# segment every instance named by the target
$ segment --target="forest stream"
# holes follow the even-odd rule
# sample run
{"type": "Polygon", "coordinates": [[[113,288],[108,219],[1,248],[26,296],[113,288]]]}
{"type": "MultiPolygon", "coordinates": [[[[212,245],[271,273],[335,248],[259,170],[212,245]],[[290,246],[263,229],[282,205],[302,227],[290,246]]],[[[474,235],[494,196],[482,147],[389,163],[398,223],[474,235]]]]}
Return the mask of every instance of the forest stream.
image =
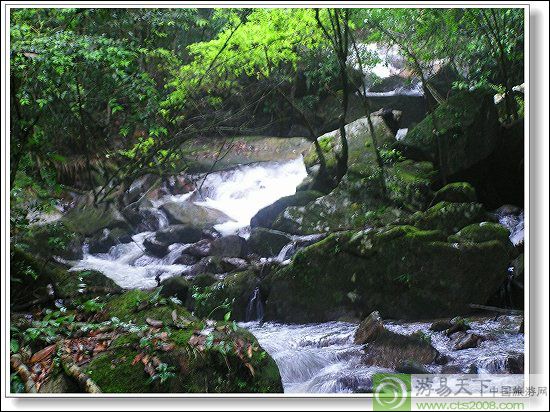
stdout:
{"type": "MultiPolygon", "coordinates": [[[[273,357],[279,368],[285,392],[310,393],[362,392],[371,389],[371,378],[374,373],[392,370],[375,366],[367,366],[363,361],[364,353],[362,345],[354,344],[353,336],[359,324],[346,322],[331,322],[312,324],[289,324],[262,322],[263,302],[257,297],[257,290],[250,296],[246,319],[255,319],[240,325],[252,332],[266,351],[273,357]]],[[[284,196],[291,195],[306,175],[302,157],[286,162],[269,162],[240,166],[229,170],[208,174],[197,179],[197,186],[202,189],[181,195],[166,195],[154,203],[159,228],[168,227],[168,219],[159,207],[168,201],[185,203],[193,199],[197,204],[219,209],[232,219],[217,225],[216,229],[225,235],[237,233],[244,237],[248,237],[250,219],[257,211],[284,196]]],[[[508,316],[476,317],[470,323],[472,331],[488,338],[477,347],[454,352],[451,339],[442,332],[430,331],[430,322],[386,321],[384,327],[393,332],[406,335],[420,332],[430,336],[434,347],[449,360],[445,366],[431,365],[426,371],[435,373],[506,373],[508,360],[523,353],[524,335],[516,333],[522,321],[522,316],[508,316]]],[[[126,288],[150,288],[156,286],[158,278],[163,279],[181,274],[188,266],[173,263],[192,244],[173,243],[165,257],[158,258],[144,254],[143,241],[154,232],[143,232],[132,236],[132,241],[113,246],[108,253],[90,254],[85,244],[83,260],[73,262],[72,272],[87,269],[100,271],[111,278],[120,286],[126,288]]],[[[516,243],[523,238],[523,216],[501,215],[499,220],[511,230],[511,241],[516,243]]],[[[297,250],[298,236],[271,259],[286,262],[297,250]]],[[[302,240],[316,241],[315,235],[302,236],[302,240]]]]}

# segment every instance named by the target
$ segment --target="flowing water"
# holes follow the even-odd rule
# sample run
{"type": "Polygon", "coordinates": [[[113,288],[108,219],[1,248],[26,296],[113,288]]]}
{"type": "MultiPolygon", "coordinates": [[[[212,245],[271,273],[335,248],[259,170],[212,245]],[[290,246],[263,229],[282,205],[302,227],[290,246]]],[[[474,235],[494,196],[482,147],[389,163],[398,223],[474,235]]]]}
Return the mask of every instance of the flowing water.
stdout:
{"type": "MultiPolygon", "coordinates": [[[[282,197],[294,194],[297,187],[307,175],[302,157],[284,162],[269,162],[240,166],[230,170],[213,173],[198,178],[197,186],[200,190],[180,195],[166,195],[152,202],[154,207],[149,209],[158,220],[157,227],[162,228],[168,226],[168,219],[159,208],[166,202],[176,202],[185,207],[185,203],[193,200],[195,204],[223,211],[232,220],[216,225],[215,228],[224,235],[238,233],[244,237],[248,235],[250,220],[260,209],[271,204],[282,197]]],[[[154,232],[143,232],[134,235],[131,242],[113,246],[108,253],[90,254],[85,245],[83,259],[75,263],[71,270],[98,270],[111,278],[120,286],[126,288],[150,288],[156,286],[158,276],[163,279],[183,273],[190,266],[173,264],[176,260],[189,245],[177,243],[170,246],[168,254],[161,259],[145,254],[143,243],[146,238],[154,235],[154,232]]],[[[287,253],[287,258],[291,255],[287,253]]]]}
{"type": "MultiPolygon", "coordinates": [[[[241,324],[254,334],[262,346],[275,360],[281,372],[285,392],[308,393],[363,392],[371,390],[373,373],[390,370],[365,365],[364,360],[364,347],[353,344],[353,337],[358,325],[353,323],[333,322],[318,324],[294,325],[261,322],[264,312],[263,301],[259,287],[251,295],[246,312],[247,323],[241,324]]],[[[299,159],[281,163],[271,162],[237,167],[231,170],[213,173],[198,179],[200,191],[174,196],[168,195],[154,201],[150,210],[157,219],[156,228],[168,227],[168,220],[159,207],[169,201],[184,204],[188,202],[219,209],[233,220],[217,225],[216,229],[225,235],[235,233],[247,236],[251,217],[260,209],[285,196],[293,194],[296,187],[306,175],[303,159],[299,159]]],[[[430,323],[422,322],[409,323],[385,322],[387,329],[402,334],[411,334],[419,330],[430,336],[435,348],[450,359],[448,365],[459,371],[468,372],[473,364],[480,373],[501,373],[505,371],[508,357],[523,353],[523,334],[516,333],[521,321],[520,317],[501,316],[496,319],[481,319],[471,322],[472,330],[488,338],[479,347],[457,351],[453,350],[451,340],[441,332],[436,333],[429,330],[430,323]]],[[[133,235],[131,242],[113,246],[108,253],[92,254],[84,246],[84,259],[74,263],[72,270],[93,269],[103,272],[123,288],[150,288],[156,286],[158,277],[165,278],[183,273],[189,266],[174,263],[189,245],[180,243],[170,245],[167,255],[161,258],[149,256],[144,252],[143,241],[155,232],[144,232],[133,235]]],[[[297,250],[322,239],[324,235],[309,235],[295,238],[272,259],[286,264],[297,250]]],[[[523,240],[523,214],[499,216],[500,222],[510,229],[512,243],[517,244],[523,240]]],[[[431,372],[442,372],[442,366],[432,365],[428,367],[431,372]]]]}
{"type": "MultiPolygon", "coordinates": [[[[365,365],[363,361],[364,353],[363,346],[353,344],[353,338],[358,325],[353,323],[331,322],[318,324],[292,325],[254,322],[241,324],[254,334],[263,348],[273,357],[280,370],[285,392],[294,393],[324,393],[361,392],[370,391],[372,387],[372,375],[381,372],[393,372],[392,370],[365,365]]],[[[501,316],[496,319],[480,318],[470,323],[473,332],[488,338],[479,347],[455,351],[451,339],[442,332],[429,331],[430,323],[424,322],[405,323],[401,322],[384,322],[386,328],[391,331],[407,335],[420,331],[431,337],[432,345],[441,353],[450,358],[446,366],[434,365],[427,366],[430,372],[441,373],[452,370],[456,373],[469,373],[473,365],[479,373],[506,373],[508,357],[524,353],[524,336],[517,333],[521,320],[520,316],[501,316]]]]}

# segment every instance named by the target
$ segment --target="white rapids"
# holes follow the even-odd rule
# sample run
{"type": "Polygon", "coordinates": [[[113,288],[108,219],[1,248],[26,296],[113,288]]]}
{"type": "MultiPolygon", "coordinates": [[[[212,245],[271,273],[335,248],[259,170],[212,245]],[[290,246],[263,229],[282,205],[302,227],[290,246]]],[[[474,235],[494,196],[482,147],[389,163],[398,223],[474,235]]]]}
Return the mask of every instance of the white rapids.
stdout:
{"type": "MultiPolygon", "coordinates": [[[[191,199],[202,199],[194,203],[222,211],[233,220],[214,226],[223,235],[238,233],[243,236],[247,236],[251,218],[262,208],[271,204],[282,197],[294,194],[297,187],[307,175],[303,159],[300,157],[294,160],[283,162],[266,162],[240,166],[230,170],[212,173],[200,178],[197,185],[200,189],[200,196],[196,191],[181,195],[166,195],[153,202],[154,211],[160,227],[166,227],[169,221],[159,207],[169,201],[181,203],[184,208],[185,202],[191,199]]],[[[157,276],[162,276],[162,279],[180,274],[189,266],[173,264],[188,245],[178,243],[170,245],[168,254],[161,259],[145,254],[143,243],[147,237],[154,235],[154,232],[143,232],[132,236],[132,242],[112,246],[108,253],[90,254],[85,245],[83,259],[74,263],[71,271],[94,270],[102,272],[124,288],[151,288],[157,285],[157,276]]]]}
{"type": "MultiPolygon", "coordinates": [[[[240,324],[255,335],[262,347],[273,357],[279,368],[285,393],[346,393],[369,392],[372,387],[372,376],[377,372],[394,372],[387,369],[365,365],[362,360],[364,353],[363,346],[353,344],[353,338],[358,325],[353,323],[338,322],[298,325],[250,322],[240,324]]],[[[451,339],[442,332],[431,332],[429,322],[384,322],[387,329],[400,334],[409,335],[417,331],[421,331],[431,337],[432,345],[442,354],[450,358],[446,367],[454,367],[457,373],[467,373],[472,366],[476,367],[479,373],[491,374],[506,373],[506,365],[508,357],[524,353],[524,335],[516,333],[521,322],[521,316],[499,316],[497,320],[488,318],[475,320],[470,323],[473,332],[488,337],[479,347],[461,350],[453,350],[451,339]]],[[[444,373],[444,366],[432,365],[427,368],[431,373],[444,373]]]]}

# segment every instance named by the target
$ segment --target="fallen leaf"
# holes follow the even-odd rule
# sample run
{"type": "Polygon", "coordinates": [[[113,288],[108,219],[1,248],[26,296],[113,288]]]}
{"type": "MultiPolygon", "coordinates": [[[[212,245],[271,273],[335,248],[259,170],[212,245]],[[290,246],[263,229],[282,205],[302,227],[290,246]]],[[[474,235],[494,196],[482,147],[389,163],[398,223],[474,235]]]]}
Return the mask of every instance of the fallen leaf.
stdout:
{"type": "Polygon", "coordinates": [[[255,376],[255,372],[253,367],[250,363],[246,362],[245,361],[245,365],[249,370],[252,376],[255,376]]]}
{"type": "Polygon", "coordinates": [[[47,347],[39,351],[32,356],[30,360],[30,363],[35,363],[40,361],[52,355],[52,354],[55,350],[56,346],[55,344],[47,347]]]}
{"type": "Polygon", "coordinates": [[[156,328],[160,328],[163,326],[163,322],[161,321],[150,318],[146,318],[146,323],[152,327],[156,328]]]}
{"type": "Polygon", "coordinates": [[[249,358],[252,358],[253,354],[253,350],[252,345],[249,345],[248,348],[247,353],[249,358]]]}
{"type": "Polygon", "coordinates": [[[139,362],[143,357],[144,355],[143,351],[142,353],[137,354],[133,360],[131,364],[132,364],[132,366],[139,362]]]}

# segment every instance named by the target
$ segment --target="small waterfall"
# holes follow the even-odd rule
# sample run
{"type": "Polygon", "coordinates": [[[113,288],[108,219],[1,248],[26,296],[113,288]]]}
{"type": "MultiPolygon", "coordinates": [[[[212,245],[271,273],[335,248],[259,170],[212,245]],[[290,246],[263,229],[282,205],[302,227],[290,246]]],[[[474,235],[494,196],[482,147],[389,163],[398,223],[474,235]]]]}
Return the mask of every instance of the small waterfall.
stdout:
{"type": "Polygon", "coordinates": [[[510,232],[510,239],[512,243],[516,246],[524,242],[524,211],[522,210],[518,213],[497,213],[499,223],[506,227],[510,232]]]}
{"type": "Polygon", "coordinates": [[[264,306],[261,295],[260,288],[256,287],[252,293],[247,306],[245,316],[246,322],[257,321],[262,322],[264,315],[264,306]]]}

